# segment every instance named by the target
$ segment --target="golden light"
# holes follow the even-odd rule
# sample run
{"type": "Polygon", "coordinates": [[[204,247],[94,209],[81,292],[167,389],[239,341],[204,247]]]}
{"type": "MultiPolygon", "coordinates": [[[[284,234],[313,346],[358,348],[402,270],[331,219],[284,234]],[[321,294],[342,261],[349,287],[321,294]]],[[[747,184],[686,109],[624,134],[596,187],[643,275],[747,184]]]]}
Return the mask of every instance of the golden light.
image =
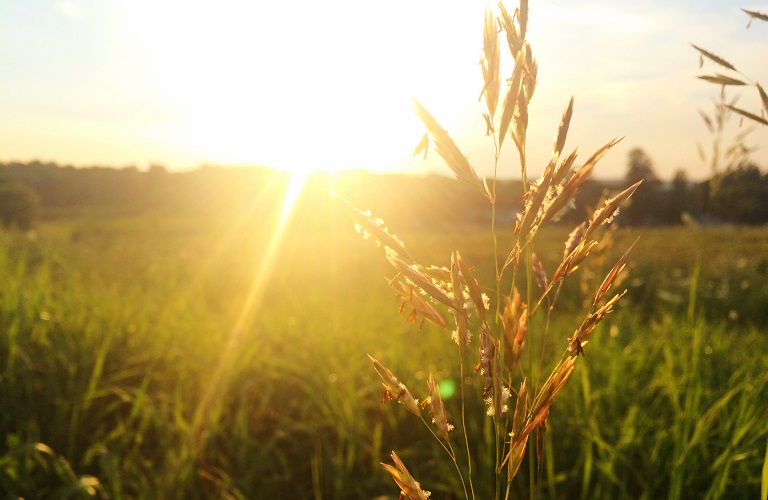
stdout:
{"type": "Polygon", "coordinates": [[[128,33],[142,46],[157,91],[173,111],[158,132],[162,139],[217,164],[259,164],[294,171],[357,169],[387,170],[403,166],[423,132],[423,126],[412,116],[411,97],[427,100],[426,105],[449,123],[458,120],[450,96],[479,93],[479,72],[445,79],[451,69],[477,63],[479,56],[479,34],[466,28],[478,25],[467,20],[467,14],[482,18],[484,2],[474,1],[465,6],[448,8],[436,0],[417,2],[396,1],[385,4],[340,0],[325,2],[243,2],[232,0],[198,2],[136,0],[120,4],[128,33]]]}

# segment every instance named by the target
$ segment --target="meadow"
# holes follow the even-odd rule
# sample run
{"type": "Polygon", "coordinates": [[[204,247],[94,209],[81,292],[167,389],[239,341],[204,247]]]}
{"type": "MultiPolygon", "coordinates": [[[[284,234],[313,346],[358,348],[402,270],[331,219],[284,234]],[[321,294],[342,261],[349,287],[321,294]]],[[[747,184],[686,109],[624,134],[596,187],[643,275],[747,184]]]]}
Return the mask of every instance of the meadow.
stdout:
{"type": "MultiPolygon", "coordinates": [[[[448,458],[413,416],[394,403],[381,405],[381,384],[366,354],[382,360],[423,398],[429,372],[448,387],[463,384],[468,392],[467,422],[481,435],[490,424],[481,403],[482,379],[472,373],[457,381],[456,345],[444,331],[397,313],[401,301],[386,286],[394,271],[374,243],[359,238],[348,215],[322,190],[309,187],[288,220],[280,223],[280,205],[264,202],[241,212],[113,214],[91,211],[50,216],[33,233],[0,232],[0,490],[3,498],[396,498],[399,491],[382,467],[393,448],[435,498],[458,498],[462,491],[448,458]]],[[[550,326],[549,344],[531,348],[561,353],[578,320],[582,282],[601,278],[628,245],[641,236],[631,258],[627,298],[597,328],[587,353],[550,411],[539,492],[544,498],[756,498],[759,494],[768,433],[768,228],[681,227],[613,231],[614,246],[605,248],[569,282],[550,326]]],[[[485,225],[411,226],[396,231],[420,261],[443,265],[451,259],[444,249],[458,249],[469,262],[492,262],[493,248],[485,225]]],[[[546,270],[556,265],[570,227],[543,228],[536,249],[546,270]]],[[[477,497],[489,498],[491,481],[476,480],[477,497]]],[[[493,464],[491,441],[472,443],[493,464]]],[[[456,415],[458,398],[445,397],[446,412],[456,415]]],[[[499,226],[499,239],[512,239],[512,227],[499,226]]],[[[529,495],[524,480],[512,497],[529,495]]],[[[477,275],[493,277],[493,270],[478,266],[477,275]]]]}

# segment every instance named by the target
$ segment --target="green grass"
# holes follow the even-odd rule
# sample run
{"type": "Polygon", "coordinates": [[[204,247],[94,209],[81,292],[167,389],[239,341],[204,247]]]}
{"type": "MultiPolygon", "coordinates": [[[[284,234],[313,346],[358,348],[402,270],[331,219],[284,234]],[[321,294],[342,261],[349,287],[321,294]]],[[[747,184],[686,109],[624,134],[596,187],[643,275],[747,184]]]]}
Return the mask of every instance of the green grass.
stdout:
{"type": "MultiPolygon", "coordinates": [[[[365,354],[383,361],[422,399],[430,371],[440,379],[457,372],[453,341],[437,329],[405,323],[384,279],[393,274],[375,244],[358,239],[345,215],[317,200],[318,206],[300,206],[271,261],[268,250],[277,216],[103,218],[87,216],[48,222],[32,238],[15,232],[0,235],[0,486],[7,498],[28,497],[196,498],[225,496],[251,498],[364,498],[398,493],[379,463],[395,448],[421,483],[439,499],[462,492],[449,463],[424,428],[397,405],[380,405],[381,386],[365,354]],[[249,306],[249,292],[264,267],[267,273],[249,306]]],[[[542,494],[546,497],[658,498],[757,497],[768,429],[768,318],[768,229],[691,229],[645,230],[632,259],[629,300],[600,326],[583,361],[553,408],[546,438],[558,453],[545,453],[542,494]],[[695,259],[701,262],[694,315],[687,317],[695,259]]],[[[420,261],[443,265],[449,258],[437,249],[457,248],[468,262],[492,261],[487,228],[435,229],[413,227],[400,235],[420,261]]],[[[574,280],[555,322],[550,327],[554,351],[562,351],[576,321],[579,289],[574,280]]],[[[566,228],[545,230],[537,250],[548,269],[561,252],[566,228]]],[[[481,431],[488,421],[480,404],[468,408],[469,419],[481,431]]],[[[617,253],[637,236],[618,232],[617,253]]],[[[445,400],[449,418],[457,413],[457,398],[445,400]]],[[[472,376],[468,391],[483,391],[479,377],[472,376]]],[[[478,496],[486,497],[481,481],[477,480],[478,496]]],[[[492,462],[492,452],[474,443],[492,462]]],[[[477,271],[493,277],[493,268],[477,271]]]]}

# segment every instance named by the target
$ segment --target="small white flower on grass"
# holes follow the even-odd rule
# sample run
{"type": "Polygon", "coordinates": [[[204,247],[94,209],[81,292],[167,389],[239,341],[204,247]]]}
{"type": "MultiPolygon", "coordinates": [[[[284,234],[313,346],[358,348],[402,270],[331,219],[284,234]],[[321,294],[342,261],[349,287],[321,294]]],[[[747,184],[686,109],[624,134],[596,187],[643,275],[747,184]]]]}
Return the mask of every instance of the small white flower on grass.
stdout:
{"type": "Polygon", "coordinates": [[[482,297],[483,305],[485,309],[486,310],[490,310],[490,300],[487,294],[484,293],[480,296],[482,297]]]}

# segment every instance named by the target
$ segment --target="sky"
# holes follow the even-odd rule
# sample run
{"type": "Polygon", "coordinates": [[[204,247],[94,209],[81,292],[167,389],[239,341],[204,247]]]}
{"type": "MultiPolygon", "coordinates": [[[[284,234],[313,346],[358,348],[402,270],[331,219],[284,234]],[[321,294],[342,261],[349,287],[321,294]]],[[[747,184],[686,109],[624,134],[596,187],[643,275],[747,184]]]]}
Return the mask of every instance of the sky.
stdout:
{"type": "MultiPolygon", "coordinates": [[[[433,153],[427,161],[411,156],[425,129],[412,112],[411,98],[417,98],[449,132],[481,176],[493,175],[493,144],[485,135],[484,104],[477,101],[483,83],[479,64],[485,0],[339,0],[282,2],[273,0],[0,0],[0,161],[50,161],[78,166],[146,167],[158,163],[173,171],[206,165],[262,165],[297,171],[363,168],[382,171],[451,173],[433,153]]],[[[699,158],[697,143],[709,151],[712,141],[698,110],[711,111],[720,88],[695,77],[720,71],[711,61],[701,69],[693,43],[726,58],[754,81],[768,83],[768,23],[756,21],[746,30],[748,18],[739,8],[768,12],[768,2],[625,0],[530,0],[529,40],[539,65],[537,88],[531,104],[528,149],[530,172],[540,172],[549,160],[560,116],[572,95],[576,102],[565,152],[578,147],[582,161],[614,137],[626,137],[599,163],[594,175],[603,179],[623,176],[629,150],[639,146],[649,155],[660,178],[669,180],[679,168],[685,169],[690,179],[706,179],[710,167],[699,158]]],[[[751,159],[768,169],[768,126],[749,134],[747,143],[758,148],[751,159]]],[[[500,177],[519,177],[517,154],[507,140],[499,168],[500,177]]],[[[745,108],[759,110],[757,91],[747,87],[728,91],[745,108]]],[[[747,125],[734,117],[729,134],[740,133],[747,125]]],[[[511,64],[502,65],[502,76],[511,76],[511,64]]]]}

